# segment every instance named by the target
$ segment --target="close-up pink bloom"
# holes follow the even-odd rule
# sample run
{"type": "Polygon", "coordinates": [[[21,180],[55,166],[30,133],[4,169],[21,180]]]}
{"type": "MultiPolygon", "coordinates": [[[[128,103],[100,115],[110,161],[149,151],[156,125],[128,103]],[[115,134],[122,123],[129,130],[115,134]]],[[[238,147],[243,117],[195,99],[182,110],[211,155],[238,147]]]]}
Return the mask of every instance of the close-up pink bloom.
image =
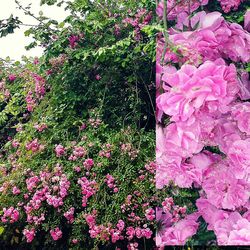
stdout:
{"type": "Polygon", "coordinates": [[[236,179],[234,173],[230,167],[227,162],[221,162],[220,164],[216,164],[211,166],[206,172],[202,185],[202,187],[206,194],[208,201],[213,205],[220,209],[229,209],[234,210],[239,207],[244,205],[248,200],[250,196],[249,191],[248,193],[249,188],[249,184],[244,180],[240,179],[236,179]]]}
{"type": "Polygon", "coordinates": [[[218,244],[219,245],[227,245],[232,246],[249,245],[250,243],[250,221],[242,217],[238,212],[233,212],[228,215],[230,216],[223,219],[217,221],[214,226],[214,230],[217,238],[218,244]]]}
{"type": "Polygon", "coordinates": [[[223,108],[231,102],[233,101],[238,90],[236,78],[236,71],[233,65],[231,66],[226,66],[222,59],[214,62],[207,61],[198,68],[187,65],[182,66],[180,70],[173,74],[163,75],[163,80],[172,87],[171,89],[157,98],[157,104],[158,108],[168,115],[170,115],[172,121],[186,121],[204,106],[213,104],[216,106],[210,112],[218,111],[223,112],[223,108]]]}
{"type": "Polygon", "coordinates": [[[236,177],[242,179],[246,177],[250,174],[250,138],[249,138],[245,140],[238,140],[234,141],[228,151],[228,157],[231,162],[232,162],[232,166],[234,173],[236,177]]]}
{"type": "Polygon", "coordinates": [[[232,118],[237,122],[237,126],[242,133],[246,133],[249,137],[250,135],[250,103],[248,102],[244,103],[238,103],[232,107],[232,118]]]}
{"type": "Polygon", "coordinates": [[[172,217],[170,213],[164,213],[160,210],[158,210],[157,213],[157,219],[161,225],[162,228],[157,232],[156,239],[156,245],[159,247],[170,246],[170,245],[174,246],[176,245],[178,246],[185,245],[186,241],[195,234],[199,226],[199,224],[197,221],[200,215],[197,213],[190,214],[188,215],[183,219],[179,221],[175,224],[172,224],[171,219],[172,217]]]}

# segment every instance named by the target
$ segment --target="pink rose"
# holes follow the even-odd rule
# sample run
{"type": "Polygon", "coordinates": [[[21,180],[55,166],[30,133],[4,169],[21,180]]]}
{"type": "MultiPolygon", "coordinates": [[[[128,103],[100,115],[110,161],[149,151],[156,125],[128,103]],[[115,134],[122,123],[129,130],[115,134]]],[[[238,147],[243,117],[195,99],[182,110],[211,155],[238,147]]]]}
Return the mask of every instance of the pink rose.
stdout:
{"type": "Polygon", "coordinates": [[[54,241],[56,241],[61,238],[62,238],[62,232],[58,227],[54,228],[56,229],[50,230],[51,237],[52,237],[54,241]]]}

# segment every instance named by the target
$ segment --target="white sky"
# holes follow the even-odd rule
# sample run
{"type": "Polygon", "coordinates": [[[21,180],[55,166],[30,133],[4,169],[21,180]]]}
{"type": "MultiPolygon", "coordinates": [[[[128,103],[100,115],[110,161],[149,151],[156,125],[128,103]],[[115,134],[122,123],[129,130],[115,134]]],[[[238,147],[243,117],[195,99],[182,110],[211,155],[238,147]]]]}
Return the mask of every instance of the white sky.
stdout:
{"type": "MultiPolygon", "coordinates": [[[[15,34],[10,34],[6,37],[0,38],[0,58],[5,58],[8,56],[12,59],[17,60],[21,59],[22,55],[29,56],[40,56],[42,53],[42,48],[35,48],[28,51],[23,47],[27,46],[32,40],[32,38],[26,37],[25,38],[24,31],[30,27],[21,26],[20,29],[15,29],[15,34]]],[[[40,0],[18,0],[23,6],[27,6],[31,2],[32,4],[30,11],[38,16],[39,11],[43,11],[44,15],[51,18],[55,19],[60,22],[64,20],[68,13],[65,12],[63,7],[60,8],[56,6],[48,6],[46,5],[40,6],[40,0]]],[[[0,0],[0,20],[8,18],[12,14],[19,17],[22,22],[28,24],[37,24],[37,22],[34,18],[27,16],[23,14],[22,10],[18,10],[14,0],[0,0]]]]}

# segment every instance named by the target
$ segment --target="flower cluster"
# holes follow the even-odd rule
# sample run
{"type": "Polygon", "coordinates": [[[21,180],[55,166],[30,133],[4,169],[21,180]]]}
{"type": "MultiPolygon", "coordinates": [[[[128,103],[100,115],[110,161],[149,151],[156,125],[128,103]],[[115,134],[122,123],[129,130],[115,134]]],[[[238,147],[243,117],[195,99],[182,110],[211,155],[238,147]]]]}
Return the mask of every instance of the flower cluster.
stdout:
{"type": "MultiPolygon", "coordinates": [[[[133,28],[134,26],[135,38],[136,40],[140,40],[142,36],[141,35],[141,29],[145,26],[149,24],[152,18],[152,13],[147,11],[146,9],[139,9],[135,15],[133,16],[135,17],[127,17],[124,19],[123,19],[122,23],[126,25],[132,25],[133,28]]],[[[116,28],[116,33],[117,31],[117,26],[116,28]]]]}
{"type": "Polygon", "coordinates": [[[14,82],[16,79],[17,78],[16,75],[12,74],[11,73],[8,77],[8,78],[10,82],[14,82]]]}
{"type": "MultiPolygon", "coordinates": [[[[207,5],[209,2],[209,0],[197,0],[183,1],[167,0],[167,16],[168,20],[177,20],[185,16],[189,15],[198,9],[199,7],[207,5]]],[[[219,1],[223,11],[226,13],[230,12],[232,10],[237,10],[239,6],[245,0],[217,0],[219,1]]],[[[156,9],[156,13],[157,13],[159,17],[163,17],[164,5],[162,0],[158,5],[156,9]]]]}
{"type": "Polygon", "coordinates": [[[39,132],[41,132],[48,128],[47,124],[45,123],[37,124],[37,122],[34,126],[35,129],[39,132]]]}
{"type": "Polygon", "coordinates": [[[114,193],[117,193],[119,190],[117,186],[116,187],[115,179],[112,175],[108,174],[107,173],[105,181],[110,189],[112,189],[114,193]]]}
{"type": "Polygon", "coordinates": [[[80,39],[81,38],[77,35],[71,35],[68,39],[70,44],[70,48],[73,49],[77,46],[78,42],[80,39]]]}
{"type": "Polygon", "coordinates": [[[97,184],[95,180],[91,181],[90,181],[85,177],[83,177],[78,180],[78,183],[81,187],[81,191],[83,196],[82,197],[82,207],[86,207],[87,205],[88,199],[95,194],[97,189],[96,184],[97,184]]]}
{"type": "Polygon", "coordinates": [[[126,144],[122,144],[121,147],[121,149],[122,153],[126,154],[132,159],[130,160],[135,160],[133,159],[137,158],[139,151],[137,149],[133,148],[133,146],[131,144],[127,143],[126,144]]]}
{"type": "Polygon", "coordinates": [[[40,144],[37,138],[32,141],[27,143],[26,145],[26,149],[29,150],[30,150],[34,153],[36,152],[44,149],[44,145],[40,144]]]}
{"type": "Polygon", "coordinates": [[[44,98],[46,91],[46,82],[43,76],[39,75],[35,73],[27,71],[29,72],[23,72],[23,77],[24,77],[32,83],[28,86],[27,87],[27,92],[25,100],[26,100],[27,109],[29,112],[33,112],[34,108],[36,107],[40,100],[44,98]]]}
{"type": "Polygon", "coordinates": [[[73,223],[74,221],[74,216],[75,208],[73,207],[71,207],[68,211],[64,213],[64,217],[67,219],[68,223],[73,223]]]}
{"type": "Polygon", "coordinates": [[[225,13],[227,13],[231,11],[232,10],[237,10],[239,6],[244,0],[217,0],[219,1],[222,8],[225,13]]]}
{"type": "Polygon", "coordinates": [[[57,157],[61,157],[61,156],[65,155],[66,151],[66,149],[60,144],[58,145],[56,145],[55,150],[56,155],[57,157]]]}
{"type": "Polygon", "coordinates": [[[158,209],[156,213],[156,217],[157,221],[161,224],[161,227],[158,232],[156,238],[156,242],[157,246],[163,247],[166,245],[184,245],[188,239],[196,233],[199,226],[199,224],[197,221],[199,217],[199,213],[195,213],[188,215],[183,219],[182,219],[175,223],[173,221],[173,217],[171,213],[169,212],[163,212],[163,210],[162,209],[158,209]]]}
{"type": "MultiPolygon", "coordinates": [[[[149,239],[152,237],[153,233],[146,225],[143,227],[136,227],[128,226],[127,228],[123,220],[119,220],[115,227],[112,227],[112,225],[106,226],[102,225],[98,225],[96,222],[97,212],[95,210],[91,213],[93,214],[88,214],[84,217],[89,227],[89,231],[91,238],[98,238],[104,240],[109,240],[109,238],[111,238],[111,242],[114,243],[120,240],[128,239],[128,241],[131,241],[135,239],[139,239],[144,238],[149,239]]],[[[134,244],[138,245],[138,243],[129,243],[130,246],[130,244],[134,244]]]]}
{"type": "Polygon", "coordinates": [[[15,222],[18,221],[19,217],[19,211],[13,207],[8,207],[10,208],[3,208],[3,215],[1,217],[1,221],[4,223],[8,223],[6,222],[13,223],[15,222]]]}
{"type": "MultiPolygon", "coordinates": [[[[213,230],[215,234],[219,245],[248,245],[250,241],[248,234],[249,226],[247,219],[249,215],[249,185],[250,161],[249,154],[250,140],[249,97],[248,75],[244,75],[246,84],[238,76],[235,62],[250,62],[250,34],[237,24],[226,22],[219,12],[206,13],[198,12],[189,19],[190,12],[177,18],[176,22],[179,30],[171,28],[169,32],[170,47],[167,51],[164,60],[164,65],[160,59],[163,52],[164,41],[160,39],[157,58],[157,86],[163,91],[157,94],[157,118],[159,122],[156,133],[157,140],[156,153],[157,163],[156,186],[161,189],[165,186],[175,185],[181,188],[199,189],[200,198],[196,202],[197,211],[187,215],[185,207],[175,206],[172,198],[167,198],[162,204],[162,208],[158,209],[156,217],[162,222],[163,228],[157,235],[157,245],[184,245],[188,239],[196,233],[199,225],[197,221],[201,215],[208,225],[208,230],[213,230]],[[190,25],[190,31],[179,31],[188,24],[190,25]],[[177,53],[170,45],[178,46],[177,53]],[[171,60],[179,66],[169,64],[171,60]],[[167,117],[169,123],[164,125],[167,117]]],[[[238,6],[239,0],[237,6],[228,4],[225,8],[225,12],[238,6]]],[[[221,1],[221,5],[226,2],[230,1],[221,1]]]]}
{"type": "Polygon", "coordinates": [[[35,228],[30,228],[32,229],[24,229],[23,231],[23,235],[25,236],[27,243],[28,243],[32,242],[34,238],[36,233],[35,228]]]}
{"type": "MultiPolygon", "coordinates": [[[[165,60],[170,62],[172,61],[178,63],[186,63],[198,65],[207,60],[215,60],[221,58],[230,59],[236,62],[249,62],[250,58],[250,34],[243,29],[239,24],[226,22],[221,13],[217,12],[207,13],[203,11],[195,14],[190,20],[187,14],[180,19],[179,19],[175,29],[173,27],[170,32],[169,39],[170,43],[173,44],[174,48],[169,47],[165,56],[165,60]],[[189,30],[180,32],[179,29],[182,30],[186,25],[190,25],[189,30]]],[[[162,50],[165,42],[161,39],[158,50],[162,50]]]]}

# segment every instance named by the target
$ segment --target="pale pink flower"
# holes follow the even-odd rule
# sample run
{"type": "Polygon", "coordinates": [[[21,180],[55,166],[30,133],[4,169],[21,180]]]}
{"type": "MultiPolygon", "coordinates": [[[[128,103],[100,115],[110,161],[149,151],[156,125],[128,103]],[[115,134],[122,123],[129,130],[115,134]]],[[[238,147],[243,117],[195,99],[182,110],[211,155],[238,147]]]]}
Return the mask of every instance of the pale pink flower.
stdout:
{"type": "Polygon", "coordinates": [[[228,151],[228,157],[229,159],[232,163],[233,172],[234,172],[236,178],[243,178],[248,175],[250,174],[250,138],[249,138],[245,140],[238,140],[234,141],[228,151]]]}
{"type": "Polygon", "coordinates": [[[222,220],[228,217],[229,212],[216,208],[216,206],[212,205],[207,199],[203,198],[200,198],[196,200],[196,205],[200,214],[204,219],[208,225],[207,229],[210,230],[214,230],[214,226],[215,224],[218,220],[222,220]]]}
{"type": "Polygon", "coordinates": [[[249,186],[246,181],[236,179],[234,172],[231,169],[229,164],[225,161],[212,166],[207,170],[205,175],[204,180],[202,184],[202,187],[206,194],[207,198],[210,203],[218,208],[229,209],[234,210],[239,207],[244,205],[248,201],[249,197],[249,191],[248,193],[249,186]]]}
{"type": "Polygon", "coordinates": [[[237,125],[240,131],[247,134],[249,137],[250,133],[250,103],[248,102],[244,102],[246,103],[238,103],[232,107],[232,117],[236,122],[237,120],[237,125]]]}
{"type": "Polygon", "coordinates": [[[229,214],[229,216],[223,219],[217,221],[214,226],[214,231],[217,237],[218,245],[233,245],[237,246],[242,245],[249,245],[250,243],[250,222],[246,219],[241,216],[238,212],[233,212],[229,214]]]}
{"type": "Polygon", "coordinates": [[[160,215],[162,213],[159,211],[157,211],[157,220],[158,220],[162,221],[162,226],[161,230],[157,233],[156,238],[156,246],[161,247],[173,245],[185,245],[186,241],[190,238],[196,233],[199,226],[199,224],[197,221],[199,217],[199,213],[195,213],[187,215],[184,219],[179,220],[176,224],[172,225],[171,221],[171,217],[172,217],[169,213],[160,215]]]}
{"type": "Polygon", "coordinates": [[[158,108],[168,115],[170,115],[172,121],[186,121],[200,109],[205,105],[215,104],[217,106],[217,110],[221,109],[235,99],[235,94],[238,90],[236,78],[236,71],[234,65],[226,66],[223,60],[218,60],[214,62],[207,61],[198,68],[188,65],[182,66],[180,70],[171,75],[168,72],[162,79],[173,87],[167,92],[161,95],[157,99],[157,104],[158,108]]]}

